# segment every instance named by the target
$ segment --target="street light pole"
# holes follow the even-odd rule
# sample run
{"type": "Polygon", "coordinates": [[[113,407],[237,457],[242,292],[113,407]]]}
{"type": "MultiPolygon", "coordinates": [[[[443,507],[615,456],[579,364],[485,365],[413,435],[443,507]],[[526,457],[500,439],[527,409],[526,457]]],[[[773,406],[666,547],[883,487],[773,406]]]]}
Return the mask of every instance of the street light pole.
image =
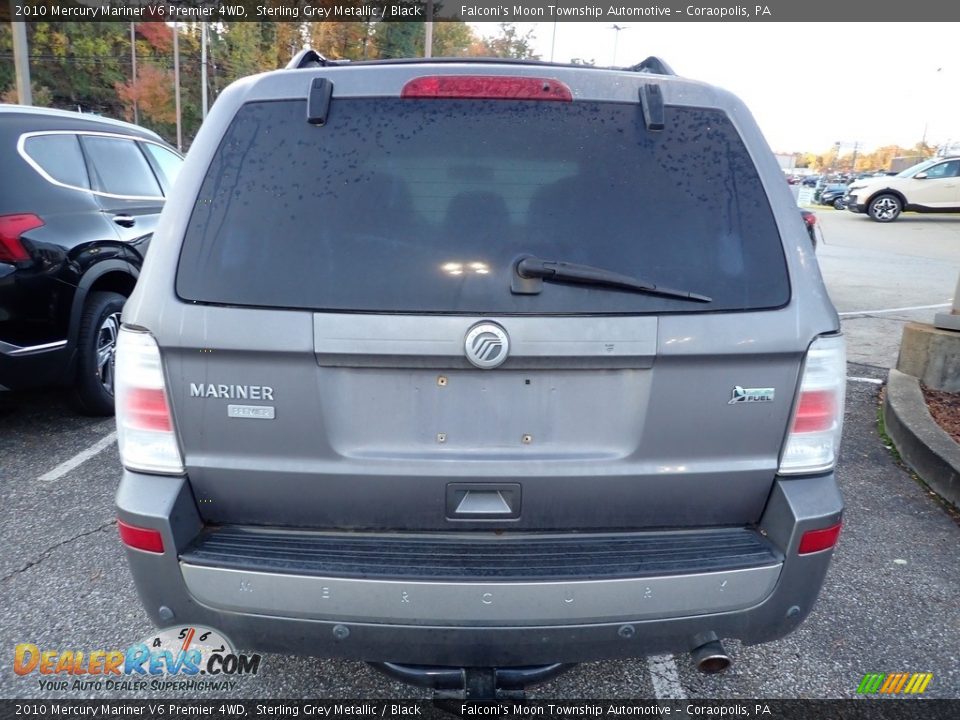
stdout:
{"type": "Polygon", "coordinates": [[[205,119],[208,111],[208,62],[207,39],[207,22],[200,22],[201,40],[201,89],[202,111],[202,119],[205,119]]]}
{"type": "MultiPolygon", "coordinates": [[[[17,94],[19,103],[23,105],[32,105],[32,96],[29,66],[29,55],[25,22],[15,22],[11,21],[17,94]]],[[[11,0],[11,17],[15,15],[14,0],[11,0]]]]}
{"type": "MultiPolygon", "coordinates": [[[[929,124],[929,115],[928,118],[925,122],[922,140],[921,143],[924,148],[926,148],[926,144],[928,128],[929,124]]],[[[939,78],[941,72],[943,68],[939,66],[935,71],[935,78],[939,78]]],[[[936,92],[930,94],[933,97],[937,97],[936,92]]],[[[934,90],[936,90],[938,83],[934,83],[934,90]]]]}
{"type": "Polygon", "coordinates": [[[178,29],[178,23],[174,22],[173,29],[174,76],[175,104],[177,137],[177,147],[178,151],[182,151],[182,132],[181,109],[180,76],[179,48],[178,29]]]}
{"type": "Polygon", "coordinates": [[[623,30],[628,29],[628,26],[620,26],[615,24],[610,27],[615,31],[615,40],[613,50],[613,57],[612,66],[616,67],[619,33],[623,30]]]}
{"type": "Polygon", "coordinates": [[[130,21],[131,64],[132,62],[131,82],[133,86],[133,106],[134,124],[139,124],[138,100],[136,82],[137,84],[137,64],[135,38],[135,23],[130,21]]]}
{"type": "Polygon", "coordinates": [[[428,58],[432,57],[433,51],[433,31],[434,27],[433,18],[433,0],[427,0],[427,14],[425,26],[425,44],[424,57],[428,58]]]}

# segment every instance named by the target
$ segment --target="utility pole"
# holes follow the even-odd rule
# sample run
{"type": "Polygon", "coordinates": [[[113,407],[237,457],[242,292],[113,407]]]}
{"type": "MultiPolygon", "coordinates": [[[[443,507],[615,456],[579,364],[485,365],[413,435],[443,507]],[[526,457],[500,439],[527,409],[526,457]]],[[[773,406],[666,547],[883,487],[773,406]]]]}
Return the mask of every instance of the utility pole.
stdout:
{"type": "Polygon", "coordinates": [[[178,28],[178,23],[173,22],[173,38],[175,101],[176,122],[177,134],[177,147],[178,151],[182,151],[182,132],[181,109],[180,74],[178,28]]]}
{"type": "Polygon", "coordinates": [[[856,172],[855,165],[857,157],[858,149],[859,145],[859,141],[855,141],[853,151],[853,156],[851,168],[851,172],[854,173],[856,172]]]}
{"type": "Polygon", "coordinates": [[[202,110],[202,119],[206,119],[208,108],[208,79],[207,75],[208,71],[207,31],[207,22],[200,22],[201,40],[201,88],[202,110]]]}
{"type": "Polygon", "coordinates": [[[139,118],[137,92],[136,81],[137,83],[137,64],[135,38],[135,23],[130,21],[130,33],[131,55],[132,66],[131,81],[134,90],[133,99],[134,124],[139,124],[139,118]]]}
{"type": "MultiPolygon", "coordinates": [[[[11,22],[11,27],[13,38],[13,46],[15,67],[16,85],[19,103],[23,105],[32,105],[32,96],[29,65],[29,55],[26,32],[26,22],[11,22]]],[[[14,0],[10,1],[12,18],[14,15],[14,0]]]]}
{"type": "Polygon", "coordinates": [[[553,23],[551,43],[550,62],[554,62],[555,52],[555,46],[557,26],[557,22],[555,20],[553,23]]]}
{"type": "Polygon", "coordinates": [[[433,47],[433,15],[434,5],[433,0],[427,0],[427,14],[425,28],[425,42],[424,57],[428,58],[432,57],[433,47]]]}
{"type": "Polygon", "coordinates": [[[612,66],[615,67],[617,60],[617,50],[618,46],[619,34],[622,30],[628,29],[628,26],[620,26],[615,24],[610,27],[615,31],[615,40],[613,50],[613,57],[612,66]]]}

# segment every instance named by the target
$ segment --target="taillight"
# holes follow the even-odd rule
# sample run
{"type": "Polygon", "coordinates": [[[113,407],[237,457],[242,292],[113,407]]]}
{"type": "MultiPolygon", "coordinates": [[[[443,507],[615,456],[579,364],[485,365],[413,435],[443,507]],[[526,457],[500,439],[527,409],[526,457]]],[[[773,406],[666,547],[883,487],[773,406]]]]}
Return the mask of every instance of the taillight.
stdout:
{"type": "Polygon", "coordinates": [[[118,531],[122,542],[129,547],[149,552],[158,553],[163,553],[164,547],[161,533],[157,530],[130,525],[119,520],[117,521],[118,531]]]}
{"type": "Polygon", "coordinates": [[[24,233],[42,226],[46,224],[35,214],[24,213],[20,214],[4,215],[0,216],[0,262],[18,262],[30,259],[30,255],[22,244],[21,237],[24,233]]]}
{"type": "Polygon", "coordinates": [[[799,474],[825,471],[832,468],[838,454],[843,421],[846,375],[845,343],[842,336],[820,337],[812,343],[808,351],[790,429],[786,441],[780,465],[780,474],[799,474]]]}
{"type": "Polygon", "coordinates": [[[837,523],[836,525],[822,529],[807,531],[801,537],[797,553],[802,555],[829,549],[835,546],[838,540],[841,530],[841,523],[837,523]]]}
{"type": "Polygon", "coordinates": [[[168,432],[172,430],[170,414],[163,389],[145,388],[131,388],[125,408],[128,412],[128,425],[144,430],[168,432]]]}
{"type": "Polygon", "coordinates": [[[812,213],[807,213],[803,215],[806,225],[811,227],[816,225],[817,221],[816,215],[812,213]]]}
{"type": "Polygon", "coordinates": [[[118,441],[121,460],[126,469],[164,474],[181,474],[185,471],[176,438],[165,385],[159,348],[149,333],[122,328],[117,341],[115,393],[118,441]]]}
{"type": "Polygon", "coordinates": [[[792,432],[799,433],[810,433],[828,430],[832,428],[836,414],[836,394],[829,390],[809,390],[801,393],[792,426],[792,432]]]}
{"type": "Polygon", "coordinates": [[[557,80],[545,78],[498,76],[470,76],[444,75],[442,76],[425,76],[412,79],[405,84],[401,92],[401,98],[451,98],[565,101],[572,101],[572,94],[568,86],[557,80]]]}

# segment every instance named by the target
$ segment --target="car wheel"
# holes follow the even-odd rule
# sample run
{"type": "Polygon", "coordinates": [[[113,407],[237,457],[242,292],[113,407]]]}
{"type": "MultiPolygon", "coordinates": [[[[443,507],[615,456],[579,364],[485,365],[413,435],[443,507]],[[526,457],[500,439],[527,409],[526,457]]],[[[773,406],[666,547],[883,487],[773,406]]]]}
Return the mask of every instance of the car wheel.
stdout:
{"type": "Polygon", "coordinates": [[[869,203],[868,213],[871,218],[878,222],[892,222],[899,216],[902,210],[902,204],[897,196],[890,194],[884,194],[876,197],[869,203]]]}
{"type": "Polygon", "coordinates": [[[839,197],[834,200],[832,204],[835,209],[840,210],[844,209],[845,203],[842,197],[839,197]]]}
{"type": "Polygon", "coordinates": [[[115,292],[94,292],[87,298],[81,318],[78,342],[77,373],[74,391],[79,408],[85,415],[108,416],[114,414],[115,352],[120,326],[121,314],[126,298],[115,292]]]}

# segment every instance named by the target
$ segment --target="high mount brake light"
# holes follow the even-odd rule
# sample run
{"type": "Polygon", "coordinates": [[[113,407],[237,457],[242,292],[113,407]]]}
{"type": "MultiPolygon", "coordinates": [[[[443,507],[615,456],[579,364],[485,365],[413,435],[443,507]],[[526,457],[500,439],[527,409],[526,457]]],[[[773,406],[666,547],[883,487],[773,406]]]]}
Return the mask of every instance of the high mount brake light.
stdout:
{"type": "Polygon", "coordinates": [[[780,465],[780,474],[801,474],[828,471],[834,466],[838,452],[843,422],[846,376],[845,344],[842,335],[817,338],[808,349],[790,430],[787,437],[780,465]]]}
{"type": "Polygon", "coordinates": [[[45,224],[37,215],[26,213],[0,216],[0,262],[18,262],[29,260],[30,256],[21,240],[21,236],[28,231],[41,227],[45,224]]]}
{"type": "Polygon", "coordinates": [[[166,390],[160,354],[156,342],[149,333],[122,328],[118,337],[116,356],[116,417],[120,455],[123,465],[130,470],[164,474],[183,474],[184,468],[175,433],[166,390]]]}
{"type": "Polygon", "coordinates": [[[572,101],[572,94],[568,86],[557,80],[545,78],[502,76],[476,76],[442,75],[417,77],[407,82],[400,93],[402,98],[492,99],[519,100],[572,101]]]}

